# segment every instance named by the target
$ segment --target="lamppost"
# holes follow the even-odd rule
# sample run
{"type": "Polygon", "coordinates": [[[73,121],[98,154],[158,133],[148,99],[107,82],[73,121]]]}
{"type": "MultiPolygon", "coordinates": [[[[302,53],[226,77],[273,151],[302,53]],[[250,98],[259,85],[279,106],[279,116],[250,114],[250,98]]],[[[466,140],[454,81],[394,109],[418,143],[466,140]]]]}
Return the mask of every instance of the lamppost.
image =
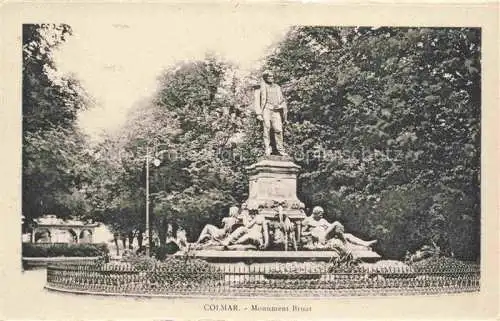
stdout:
{"type": "MultiPolygon", "coordinates": [[[[150,207],[149,186],[149,178],[150,156],[150,149],[148,144],[146,147],[146,213],[145,240],[145,244],[146,256],[150,257],[150,241],[151,237],[150,224],[150,215],[149,211],[150,207]]],[[[155,140],[153,160],[152,162],[155,167],[157,167],[161,164],[161,160],[158,157],[167,151],[162,149],[159,153],[157,149],[158,145],[155,140]]]]}

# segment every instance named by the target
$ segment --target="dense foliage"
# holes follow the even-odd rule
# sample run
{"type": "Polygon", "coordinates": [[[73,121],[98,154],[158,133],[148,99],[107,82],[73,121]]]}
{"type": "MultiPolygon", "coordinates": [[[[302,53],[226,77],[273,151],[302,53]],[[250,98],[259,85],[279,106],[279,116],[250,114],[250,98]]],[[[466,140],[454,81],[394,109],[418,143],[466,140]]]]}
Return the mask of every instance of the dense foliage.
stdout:
{"type": "Polygon", "coordinates": [[[218,153],[235,138],[244,118],[245,100],[239,99],[248,96],[237,91],[246,86],[238,86],[236,77],[231,76],[234,67],[216,57],[208,56],[205,60],[177,65],[165,71],[159,79],[160,86],[157,93],[152,101],[140,102],[130,114],[126,125],[118,135],[106,139],[100,146],[101,160],[95,170],[105,174],[95,179],[92,187],[96,207],[105,221],[109,221],[116,230],[126,232],[143,230],[145,213],[146,157],[149,146],[151,217],[153,229],[157,232],[160,246],[165,246],[168,225],[184,227],[189,240],[196,238],[205,224],[218,222],[227,210],[228,204],[236,204],[241,201],[246,189],[244,176],[233,169],[240,165],[219,157],[218,153]],[[151,164],[156,157],[161,161],[158,167],[151,164]]]}
{"type": "Polygon", "coordinates": [[[30,224],[34,218],[46,213],[57,213],[60,217],[88,211],[85,198],[81,191],[82,185],[90,178],[85,175],[89,157],[87,152],[85,138],[76,125],[78,111],[90,105],[91,101],[77,80],[72,77],[60,74],[54,62],[53,53],[72,32],[68,25],[37,24],[25,24],[23,28],[23,57],[22,82],[23,140],[22,207],[26,225],[30,224]]]}
{"type": "Polygon", "coordinates": [[[105,265],[111,268],[120,267],[134,271],[146,272],[143,278],[146,282],[152,284],[161,283],[164,285],[185,284],[197,283],[199,284],[216,280],[222,280],[224,276],[221,270],[205,261],[200,259],[177,257],[169,257],[162,260],[158,260],[152,257],[136,256],[131,256],[122,263],[112,263],[105,265]]]}
{"type": "Polygon", "coordinates": [[[444,250],[463,258],[475,258],[479,257],[480,185],[480,30],[460,28],[335,28],[301,27],[292,30],[267,61],[267,67],[275,71],[288,99],[291,123],[286,134],[289,145],[294,153],[308,156],[299,161],[305,172],[301,177],[301,198],[309,204],[319,204],[326,208],[330,218],[343,221],[348,231],[380,240],[379,249],[389,257],[401,257],[406,250],[435,242],[444,250]]]}
{"type": "Polygon", "coordinates": [[[154,248],[153,249],[153,255],[156,259],[161,260],[165,260],[168,256],[173,254],[179,251],[179,248],[176,243],[172,242],[171,242],[164,245],[158,246],[154,248]]]}

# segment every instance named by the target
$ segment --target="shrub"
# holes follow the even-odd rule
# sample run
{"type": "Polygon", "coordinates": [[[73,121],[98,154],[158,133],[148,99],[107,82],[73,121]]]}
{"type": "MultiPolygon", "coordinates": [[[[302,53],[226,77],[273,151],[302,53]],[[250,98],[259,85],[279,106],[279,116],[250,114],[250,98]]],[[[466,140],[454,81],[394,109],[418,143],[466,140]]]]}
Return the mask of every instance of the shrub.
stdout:
{"type": "Polygon", "coordinates": [[[208,263],[199,259],[191,259],[171,257],[162,262],[158,262],[148,274],[151,281],[162,280],[160,281],[167,284],[186,283],[201,283],[205,281],[219,280],[223,280],[223,273],[218,269],[212,266],[208,263]]]}
{"type": "Polygon", "coordinates": [[[110,253],[106,243],[94,244],[70,244],[62,243],[44,244],[22,243],[22,257],[85,257],[104,256],[110,253]]]}
{"type": "Polygon", "coordinates": [[[141,271],[149,271],[154,270],[159,262],[155,259],[151,257],[139,256],[135,256],[127,260],[127,262],[131,264],[134,269],[141,271]]]}
{"type": "Polygon", "coordinates": [[[163,261],[159,261],[153,257],[139,256],[133,254],[124,259],[121,264],[125,264],[131,267],[134,271],[144,272],[145,279],[146,283],[155,284],[159,283],[171,285],[188,284],[199,284],[205,281],[222,280],[224,275],[219,269],[202,260],[188,257],[169,257],[163,261]]]}
{"type": "Polygon", "coordinates": [[[436,257],[427,258],[409,265],[417,272],[425,272],[431,270],[435,272],[442,272],[475,271],[475,270],[479,271],[479,264],[472,262],[463,261],[453,258],[443,256],[439,257],[435,256],[436,257]]]}
{"type": "Polygon", "coordinates": [[[122,265],[124,262],[127,266],[131,266],[133,269],[141,271],[147,271],[155,269],[155,266],[159,263],[154,257],[149,257],[126,250],[123,255],[121,261],[122,265]]]}
{"type": "Polygon", "coordinates": [[[328,270],[330,273],[337,272],[349,272],[358,270],[358,267],[362,260],[353,257],[352,253],[344,252],[340,252],[339,257],[332,257],[328,263],[328,270]]]}
{"type": "Polygon", "coordinates": [[[170,242],[163,246],[156,247],[152,250],[154,255],[157,259],[162,261],[166,259],[168,255],[169,255],[173,254],[180,250],[176,243],[170,242]]]}
{"type": "Polygon", "coordinates": [[[35,244],[27,243],[23,243],[22,248],[22,256],[25,257],[48,257],[48,248],[43,246],[36,246],[35,244]]]}

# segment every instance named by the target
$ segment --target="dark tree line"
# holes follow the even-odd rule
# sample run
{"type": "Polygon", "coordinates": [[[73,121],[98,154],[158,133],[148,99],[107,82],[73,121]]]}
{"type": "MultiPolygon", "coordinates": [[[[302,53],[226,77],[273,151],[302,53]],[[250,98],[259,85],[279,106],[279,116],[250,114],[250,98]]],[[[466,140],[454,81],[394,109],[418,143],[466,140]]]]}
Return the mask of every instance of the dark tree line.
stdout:
{"type": "Polygon", "coordinates": [[[346,28],[301,27],[291,30],[286,39],[267,60],[267,67],[276,71],[289,102],[291,123],[287,134],[291,147],[297,151],[314,149],[321,156],[302,163],[305,173],[301,178],[301,197],[310,204],[321,204],[327,208],[331,219],[343,220],[349,230],[381,240],[380,248],[386,255],[400,257],[405,252],[433,242],[457,256],[471,259],[479,257],[480,195],[480,123],[481,99],[480,76],[480,30],[463,28],[346,28]]]}

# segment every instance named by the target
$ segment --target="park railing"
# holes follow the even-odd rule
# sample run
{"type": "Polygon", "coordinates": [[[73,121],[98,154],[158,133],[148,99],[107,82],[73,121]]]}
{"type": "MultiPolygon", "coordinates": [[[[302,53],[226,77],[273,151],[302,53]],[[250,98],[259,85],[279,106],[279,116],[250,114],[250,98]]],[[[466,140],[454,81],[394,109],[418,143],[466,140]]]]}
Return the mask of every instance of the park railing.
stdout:
{"type": "Polygon", "coordinates": [[[445,270],[438,268],[420,268],[416,270],[409,268],[367,268],[363,267],[346,269],[327,267],[303,267],[299,269],[285,269],[281,266],[212,265],[208,268],[197,271],[173,271],[169,268],[159,266],[146,268],[137,268],[131,265],[81,264],[54,264],[47,268],[47,289],[82,293],[128,295],[191,296],[263,296],[286,297],[304,297],[317,296],[321,297],[344,296],[434,294],[469,292],[480,291],[480,267],[457,268],[445,270]]]}

